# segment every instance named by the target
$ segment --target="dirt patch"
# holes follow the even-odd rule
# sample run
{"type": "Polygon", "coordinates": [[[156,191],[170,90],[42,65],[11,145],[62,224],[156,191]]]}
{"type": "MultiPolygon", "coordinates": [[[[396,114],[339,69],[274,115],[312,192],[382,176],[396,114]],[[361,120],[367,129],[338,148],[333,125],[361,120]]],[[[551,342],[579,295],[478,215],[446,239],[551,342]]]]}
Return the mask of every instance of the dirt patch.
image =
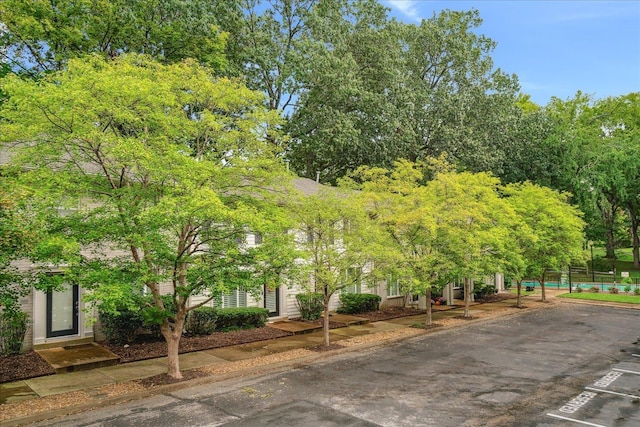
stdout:
{"type": "Polygon", "coordinates": [[[136,381],[145,388],[151,388],[157,386],[177,383],[203,377],[208,376],[208,374],[202,371],[198,370],[188,370],[182,372],[183,378],[179,379],[173,378],[164,373],[150,377],[149,377],[136,381]]]}
{"type": "Polygon", "coordinates": [[[333,344],[328,345],[330,346],[321,345],[315,346],[310,348],[309,350],[316,352],[322,352],[335,350],[344,348],[345,347],[339,344],[335,343],[333,344]]]}
{"type": "Polygon", "coordinates": [[[0,357],[0,383],[10,382],[14,381],[55,374],[55,370],[33,350],[20,354],[0,357]]]}

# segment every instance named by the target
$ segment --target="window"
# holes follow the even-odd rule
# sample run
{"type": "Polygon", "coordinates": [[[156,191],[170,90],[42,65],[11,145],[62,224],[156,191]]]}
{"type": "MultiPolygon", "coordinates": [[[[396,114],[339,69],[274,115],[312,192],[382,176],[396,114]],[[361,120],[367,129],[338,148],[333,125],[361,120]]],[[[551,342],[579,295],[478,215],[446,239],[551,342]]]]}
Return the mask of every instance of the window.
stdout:
{"type": "Polygon", "coordinates": [[[344,288],[343,288],[342,292],[347,293],[361,293],[362,289],[360,281],[361,273],[361,269],[354,267],[348,269],[345,273],[345,281],[350,284],[344,288]],[[354,280],[358,281],[354,283],[354,280]]]}
{"type": "Polygon", "coordinates": [[[400,289],[399,280],[397,276],[393,275],[387,279],[387,284],[386,289],[387,297],[393,297],[400,296],[400,289]]]}
{"type": "Polygon", "coordinates": [[[221,308],[230,308],[247,307],[247,292],[242,290],[235,290],[228,293],[223,294],[221,300],[217,300],[216,307],[221,308]]]}
{"type": "Polygon", "coordinates": [[[254,237],[254,244],[257,245],[262,243],[262,236],[259,232],[255,232],[253,233],[254,237]]]}

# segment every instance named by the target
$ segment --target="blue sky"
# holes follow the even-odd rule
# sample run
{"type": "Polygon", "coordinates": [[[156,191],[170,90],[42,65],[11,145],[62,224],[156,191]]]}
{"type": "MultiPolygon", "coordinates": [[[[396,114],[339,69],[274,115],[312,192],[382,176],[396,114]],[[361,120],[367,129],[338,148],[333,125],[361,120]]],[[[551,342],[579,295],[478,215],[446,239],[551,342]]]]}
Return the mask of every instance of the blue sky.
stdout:
{"type": "Polygon", "coordinates": [[[518,76],[522,92],[529,94],[534,102],[545,106],[552,96],[563,99],[571,98],[578,90],[592,95],[597,99],[640,91],[640,0],[612,1],[556,1],[532,0],[528,1],[496,0],[461,1],[456,0],[438,1],[382,0],[383,4],[391,9],[391,15],[407,23],[417,23],[444,9],[459,10],[477,9],[484,22],[476,32],[486,35],[498,43],[492,55],[496,67],[518,76]]]}

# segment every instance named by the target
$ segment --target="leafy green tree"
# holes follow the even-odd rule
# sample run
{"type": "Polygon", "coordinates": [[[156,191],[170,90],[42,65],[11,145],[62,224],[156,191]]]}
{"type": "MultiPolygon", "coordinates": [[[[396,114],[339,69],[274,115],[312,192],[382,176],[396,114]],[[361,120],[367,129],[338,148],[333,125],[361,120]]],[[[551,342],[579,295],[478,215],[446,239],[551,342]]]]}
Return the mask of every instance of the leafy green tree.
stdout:
{"type": "Polygon", "coordinates": [[[68,60],[90,53],[100,54],[106,58],[130,52],[148,54],[168,64],[186,58],[193,58],[217,70],[224,68],[225,36],[220,32],[220,27],[232,27],[233,21],[241,14],[236,1],[195,0],[186,2],[181,0],[54,0],[50,1],[30,0],[3,0],[0,10],[0,22],[4,23],[7,30],[0,39],[0,44],[11,48],[3,53],[13,69],[37,73],[62,69],[68,60]]]}
{"type": "Polygon", "coordinates": [[[25,257],[28,250],[35,240],[34,228],[26,226],[30,222],[23,207],[25,193],[16,189],[12,178],[0,167],[0,313],[15,312],[20,311],[20,298],[27,295],[31,289],[31,285],[25,276],[20,273],[17,268],[11,265],[12,261],[25,257]]]}
{"type": "Polygon", "coordinates": [[[542,301],[546,301],[545,284],[547,270],[560,270],[570,265],[571,262],[584,262],[583,242],[584,242],[582,213],[575,207],[568,203],[569,195],[555,191],[551,189],[526,182],[521,184],[513,184],[506,187],[504,191],[507,200],[523,222],[522,233],[518,230],[515,238],[517,242],[517,249],[522,255],[524,263],[517,269],[511,272],[518,283],[519,292],[521,287],[521,282],[524,277],[535,278],[540,283],[542,290],[542,301]]]}
{"type": "Polygon", "coordinates": [[[474,32],[481,22],[477,11],[463,12],[445,11],[417,25],[404,24],[388,20],[382,13],[378,20],[368,20],[368,26],[356,19],[331,21],[335,29],[316,36],[320,46],[310,55],[308,71],[300,76],[306,89],[300,96],[299,107],[291,117],[289,128],[293,141],[290,155],[294,166],[299,173],[313,178],[319,171],[322,181],[333,181],[361,165],[391,167],[395,159],[406,158],[414,161],[447,152],[455,163],[475,171],[498,168],[503,158],[502,143],[513,130],[511,116],[515,110],[516,78],[494,69],[489,55],[496,43],[474,32]]]}
{"type": "Polygon", "coordinates": [[[403,291],[418,295],[425,295],[427,304],[426,326],[432,326],[432,311],[430,302],[432,298],[432,290],[437,289],[446,284],[445,276],[448,264],[445,258],[440,254],[436,243],[439,230],[435,208],[437,203],[424,185],[424,178],[420,165],[404,160],[399,160],[392,171],[380,168],[359,168],[354,175],[362,182],[361,186],[364,198],[375,219],[391,238],[397,250],[394,264],[395,274],[401,278],[403,291]]]}
{"type": "Polygon", "coordinates": [[[389,258],[389,246],[382,231],[369,217],[364,207],[354,199],[353,193],[337,188],[328,188],[314,195],[302,196],[292,207],[293,217],[297,227],[301,232],[296,241],[301,259],[301,265],[295,276],[289,275],[302,287],[323,295],[324,320],[323,326],[325,347],[330,345],[329,330],[329,309],[332,296],[352,286],[375,285],[377,280],[385,277],[385,266],[389,258]]]}
{"type": "Polygon", "coordinates": [[[52,73],[37,83],[10,76],[1,82],[10,97],[0,110],[2,149],[11,153],[12,165],[20,172],[20,183],[33,191],[33,199],[50,200],[51,206],[73,209],[65,215],[50,218],[48,243],[38,248],[41,261],[69,264],[64,278],[94,290],[93,297],[109,310],[146,287],[154,302],[142,312],[148,321],[158,323],[168,346],[168,375],[180,379],[178,346],[187,312],[235,288],[256,293],[266,283],[277,287],[280,272],[290,256],[286,218],[274,197],[279,182],[286,182],[285,173],[276,159],[275,146],[265,141],[265,129],[276,124],[277,116],[264,110],[262,95],[246,88],[238,81],[213,77],[208,69],[190,61],[164,66],[144,56],[124,55],[108,62],[97,56],[69,61],[66,71],[52,73]],[[250,249],[241,243],[249,230],[264,234],[264,244],[250,249]],[[160,295],[168,291],[177,312],[169,311],[160,295]],[[188,305],[193,295],[207,296],[199,305],[188,305]]]}
{"type": "MultiPolygon", "coordinates": [[[[612,207],[616,207],[615,213],[624,211],[629,219],[629,227],[633,249],[634,263],[635,268],[640,268],[640,240],[638,236],[640,199],[640,187],[638,183],[640,166],[638,154],[640,154],[640,93],[633,93],[623,96],[613,97],[595,102],[593,126],[599,126],[602,134],[593,148],[597,158],[584,173],[582,179],[591,184],[589,192],[603,195],[612,207]]],[[[611,241],[606,247],[616,246],[615,227],[607,227],[607,241],[611,241]]],[[[615,218],[611,221],[615,224],[615,218]]]]}
{"type": "Polygon", "coordinates": [[[436,200],[435,213],[435,220],[438,227],[436,242],[439,254],[447,260],[448,265],[444,275],[449,278],[465,278],[465,317],[469,317],[469,304],[472,291],[473,279],[492,275],[505,269],[512,252],[511,230],[517,222],[516,214],[500,195],[501,186],[499,180],[487,173],[451,172],[441,172],[436,174],[434,179],[427,183],[427,193],[436,200]]]}

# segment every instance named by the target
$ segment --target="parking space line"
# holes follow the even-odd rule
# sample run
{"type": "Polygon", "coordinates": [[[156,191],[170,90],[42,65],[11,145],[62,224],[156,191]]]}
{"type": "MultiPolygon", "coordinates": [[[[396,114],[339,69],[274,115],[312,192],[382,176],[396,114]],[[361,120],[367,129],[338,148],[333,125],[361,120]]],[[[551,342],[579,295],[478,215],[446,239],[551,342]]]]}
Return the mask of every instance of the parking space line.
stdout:
{"type": "Polygon", "coordinates": [[[585,387],[585,389],[597,392],[605,393],[610,394],[617,395],[630,398],[639,399],[640,399],[640,396],[622,393],[606,390],[589,387],[585,387]]]}
{"type": "Polygon", "coordinates": [[[550,413],[547,413],[548,416],[556,418],[563,420],[575,422],[581,424],[590,426],[595,427],[608,427],[603,425],[588,422],[579,420],[550,413]]]}
{"type": "Polygon", "coordinates": [[[640,357],[640,354],[632,354],[632,356],[636,357],[640,357]]]}
{"type": "Polygon", "coordinates": [[[627,370],[618,368],[612,368],[613,372],[614,371],[620,372],[633,374],[637,375],[640,375],[640,372],[638,371],[627,370]]]}

